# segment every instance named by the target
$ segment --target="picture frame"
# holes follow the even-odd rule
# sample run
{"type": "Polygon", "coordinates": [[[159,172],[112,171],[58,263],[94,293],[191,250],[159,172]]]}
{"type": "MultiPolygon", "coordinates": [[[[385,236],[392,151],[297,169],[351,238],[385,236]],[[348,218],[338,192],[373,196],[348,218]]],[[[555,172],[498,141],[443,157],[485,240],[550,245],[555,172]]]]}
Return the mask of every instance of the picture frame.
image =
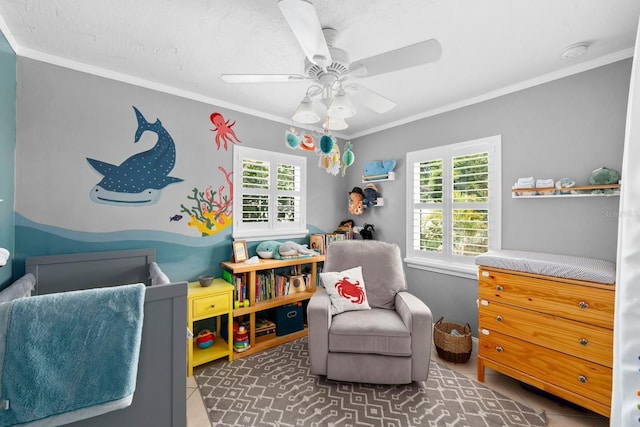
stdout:
{"type": "Polygon", "coordinates": [[[322,234],[311,234],[309,240],[310,238],[310,249],[317,251],[319,254],[324,255],[325,253],[325,236],[322,234]]]}
{"type": "Polygon", "coordinates": [[[233,251],[233,262],[237,263],[246,261],[248,258],[246,240],[236,240],[238,241],[233,241],[232,245],[233,251]]]}

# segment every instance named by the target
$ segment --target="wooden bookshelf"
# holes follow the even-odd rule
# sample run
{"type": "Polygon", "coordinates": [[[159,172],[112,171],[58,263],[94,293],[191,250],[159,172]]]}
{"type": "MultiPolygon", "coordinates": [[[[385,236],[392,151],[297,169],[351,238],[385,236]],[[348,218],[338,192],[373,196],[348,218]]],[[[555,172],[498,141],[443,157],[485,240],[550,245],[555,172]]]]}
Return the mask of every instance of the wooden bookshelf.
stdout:
{"type": "Polygon", "coordinates": [[[249,303],[248,307],[233,308],[233,318],[249,315],[249,338],[250,348],[241,352],[233,352],[233,359],[241,358],[307,335],[307,328],[293,333],[257,341],[255,335],[256,313],[289,304],[309,300],[316,289],[318,270],[318,263],[324,262],[326,256],[320,255],[279,260],[269,259],[262,259],[256,264],[225,262],[221,263],[222,268],[230,272],[233,278],[241,276],[247,287],[247,294],[249,303]],[[306,291],[287,294],[256,302],[256,277],[258,272],[305,265],[309,265],[311,269],[309,286],[306,291]]]}

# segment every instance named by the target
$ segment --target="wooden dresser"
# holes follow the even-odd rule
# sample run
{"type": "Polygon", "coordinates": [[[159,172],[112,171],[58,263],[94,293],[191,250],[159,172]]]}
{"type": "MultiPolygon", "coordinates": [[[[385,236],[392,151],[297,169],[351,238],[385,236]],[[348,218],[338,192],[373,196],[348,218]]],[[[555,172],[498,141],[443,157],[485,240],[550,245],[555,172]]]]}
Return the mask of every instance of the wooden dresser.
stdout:
{"type": "Polygon", "coordinates": [[[612,377],[614,304],[614,286],[578,280],[566,279],[481,266],[479,270],[479,331],[478,380],[483,383],[485,366],[605,416],[610,416],[612,377]]]}

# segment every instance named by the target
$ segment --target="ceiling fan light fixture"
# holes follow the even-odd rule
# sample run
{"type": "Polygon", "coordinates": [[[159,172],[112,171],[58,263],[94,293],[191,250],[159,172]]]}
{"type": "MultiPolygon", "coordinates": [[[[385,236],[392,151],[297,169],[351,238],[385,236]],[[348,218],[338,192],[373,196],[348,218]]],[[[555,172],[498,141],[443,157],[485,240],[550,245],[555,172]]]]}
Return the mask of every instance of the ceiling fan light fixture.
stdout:
{"type": "Polygon", "coordinates": [[[342,87],[334,97],[329,107],[327,112],[329,116],[343,119],[351,117],[355,115],[356,111],[348,96],[346,94],[342,87]]]}
{"type": "Polygon", "coordinates": [[[308,94],[300,103],[293,116],[292,115],[292,120],[301,123],[308,124],[318,123],[321,119],[314,109],[312,102],[308,94]]]}
{"type": "Polygon", "coordinates": [[[343,130],[348,128],[348,125],[344,118],[333,117],[327,116],[327,117],[324,123],[323,128],[326,130],[343,130]]]}

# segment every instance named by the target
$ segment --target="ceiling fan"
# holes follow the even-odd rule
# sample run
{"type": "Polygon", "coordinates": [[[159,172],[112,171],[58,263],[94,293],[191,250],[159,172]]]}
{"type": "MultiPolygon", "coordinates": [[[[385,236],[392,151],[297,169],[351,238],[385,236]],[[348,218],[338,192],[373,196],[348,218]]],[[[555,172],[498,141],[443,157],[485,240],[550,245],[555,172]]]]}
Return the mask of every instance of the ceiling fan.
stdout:
{"type": "Polygon", "coordinates": [[[315,123],[321,119],[312,109],[313,98],[320,98],[327,111],[327,122],[330,116],[336,116],[342,124],[330,126],[325,121],[325,128],[336,130],[347,128],[344,118],[352,116],[356,112],[350,104],[350,99],[378,113],[384,113],[392,109],[396,104],[387,98],[357,83],[344,84],[349,77],[368,77],[426,64],[436,61],[441,57],[441,46],[435,38],[352,62],[347,52],[334,46],[338,31],[332,28],[322,28],[313,4],[306,0],[279,0],[278,5],[284,17],[306,55],[304,74],[222,74],[221,78],[228,83],[287,82],[313,81],[315,85],[309,88],[293,119],[305,123],[315,123]],[[307,115],[298,113],[301,107],[307,115]]]}

